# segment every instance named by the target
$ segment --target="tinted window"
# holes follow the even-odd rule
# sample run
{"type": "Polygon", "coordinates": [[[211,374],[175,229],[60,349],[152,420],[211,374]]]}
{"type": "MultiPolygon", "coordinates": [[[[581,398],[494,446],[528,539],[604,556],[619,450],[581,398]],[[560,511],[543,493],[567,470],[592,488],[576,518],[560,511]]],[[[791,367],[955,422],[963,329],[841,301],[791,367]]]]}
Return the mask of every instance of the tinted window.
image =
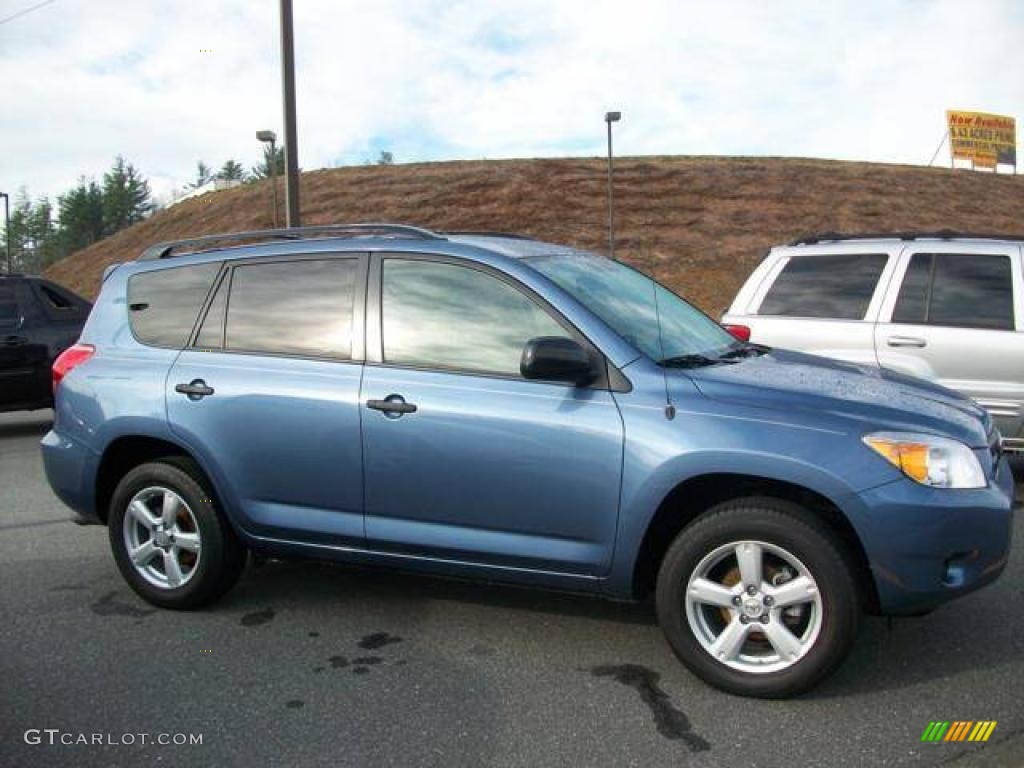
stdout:
{"type": "Polygon", "coordinates": [[[933,261],[931,254],[914,254],[904,276],[893,312],[892,322],[899,323],[925,323],[926,319],[933,261]]]}
{"type": "Polygon", "coordinates": [[[211,349],[218,349],[223,348],[224,324],[227,302],[227,297],[230,281],[226,276],[221,282],[209,307],[196,341],[196,346],[211,349]]]}
{"type": "Polygon", "coordinates": [[[527,341],[538,336],[570,337],[566,330],[525,295],[507,283],[475,269],[448,264],[416,260],[385,259],[383,263],[382,323],[384,360],[388,363],[420,367],[443,368],[518,376],[521,353],[527,341]]]}
{"type": "Polygon", "coordinates": [[[128,282],[129,318],[133,332],[140,342],[157,346],[180,347],[186,343],[220,265],[216,262],[164,269],[133,275],[128,282]]]}
{"type": "Polygon", "coordinates": [[[851,254],[845,255],[803,256],[791,257],[769,290],[760,307],[758,314],[863,320],[887,258],[885,254],[851,254]]]}
{"type": "Polygon", "coordinates": [[[16,298],[14,292],[11,288],[0,286],[0,326],[10,326],[15,325],[19,322],[20,315],[16,298]]]}
{"type": "Polygon", "coordinates": [[[1008,256],[983,254],[913,254],[893,312],[893,322],[998,329],[1014,329],[1011,265],[1008,256]]]}
{"type": "Polygon", "coordinates": [[[331,357],[346,359],[351,358],[353,307],[358,263],[357,259],[324,259],[320,260],[299,260],[238,266],[232,272],[225,333],[225,348],[242,351],[331,357]]]}
{"type": "Polygon", "coordinates": [[[44,284],[39,284],[39,290],[44,300],[52,309],[63,310],[73,309],[74,306],[71,300],[60,293],[56,290],[44,284]]]}

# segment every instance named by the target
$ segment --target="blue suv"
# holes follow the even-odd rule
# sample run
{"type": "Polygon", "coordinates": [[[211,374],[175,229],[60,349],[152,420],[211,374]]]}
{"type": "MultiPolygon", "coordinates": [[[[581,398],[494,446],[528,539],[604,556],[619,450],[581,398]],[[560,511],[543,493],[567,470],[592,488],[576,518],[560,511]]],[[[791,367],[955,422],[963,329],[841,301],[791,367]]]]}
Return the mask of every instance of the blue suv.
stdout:
{"type": "Polygon", "coordinates": [[[974,402],[942,387],[886,371],[743,343],[675,294],[621,263],[562,246],[496,233],[439,233],[401,225],[370,224],[242,233],[153,246],[135,262],[109,268],[80,341],[55,362],[56,422],[42,443],[48,480],[60,498],[87,520],[106,524],[115,560],[128,584],[143,598],[163,608],[192,609],[218,598],[238,580],[248,554],[313,557],[637,599],[653,592],[660,623],[677,657],[704,680],[733,693],[777,698],[806,690],[834,669],[851,647],[861,613],[918,614],[994,580],[1007,564],[1014,484],[989,415],[974,402]]]}

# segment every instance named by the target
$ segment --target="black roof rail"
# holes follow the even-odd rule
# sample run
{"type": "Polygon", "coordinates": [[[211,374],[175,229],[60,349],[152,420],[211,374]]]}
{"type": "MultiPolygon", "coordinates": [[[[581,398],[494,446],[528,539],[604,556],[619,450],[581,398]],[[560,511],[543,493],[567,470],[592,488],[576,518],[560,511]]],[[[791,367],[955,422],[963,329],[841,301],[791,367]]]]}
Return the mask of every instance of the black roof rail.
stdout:
{"type": "Polygon", "coordinates": [[[921,239],[941,239],[945,240],[958,239],[993,240],[1024,242],[1024,235],[961,232],[949,229],[944,230],[877,233],[851,233],[829,232],[797,238],[789,243],[790,246],[811,245],[826,242],[883,239],[898,239],[904,241],[911,241],[921,239]]]}
{"type": "Polygon", "coordinates": [[[178,249],[200,250],[218,243],[224,243],[265,240],[294,240],[318,237],[401,237],[428,240],[444,240],[444,237],[430,230],[409,225],[388,223],[358,223],[353,224],[318,225],[283,229],[272,229],[216,234],[160,243],[147,248],[139,258],[139,261],[154,260],[172,257],[178,249]]]}
{"type": "Polygon", "coordinates": [[[531,241],[537,239],[528,235],[498,231],[482,230],[447,230],[442,234],[456,236],[467,236],[496,237],[519,240],[531,241]]]}

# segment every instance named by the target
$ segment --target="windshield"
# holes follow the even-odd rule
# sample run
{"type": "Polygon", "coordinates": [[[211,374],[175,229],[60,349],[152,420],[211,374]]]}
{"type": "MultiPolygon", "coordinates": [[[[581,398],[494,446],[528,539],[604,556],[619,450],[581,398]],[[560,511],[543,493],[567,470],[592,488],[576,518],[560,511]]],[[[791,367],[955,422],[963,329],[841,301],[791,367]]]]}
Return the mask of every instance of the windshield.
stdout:
{"type": "Polygon", "coordinates": [[[588,254],[558,254],[529,258],[529,264],[561,287],[601,319],[627,341],[656,362],[695,356],[716,358],[737,346],[737,340],[705,314],[643,274],[618,262],[588,254]]]}

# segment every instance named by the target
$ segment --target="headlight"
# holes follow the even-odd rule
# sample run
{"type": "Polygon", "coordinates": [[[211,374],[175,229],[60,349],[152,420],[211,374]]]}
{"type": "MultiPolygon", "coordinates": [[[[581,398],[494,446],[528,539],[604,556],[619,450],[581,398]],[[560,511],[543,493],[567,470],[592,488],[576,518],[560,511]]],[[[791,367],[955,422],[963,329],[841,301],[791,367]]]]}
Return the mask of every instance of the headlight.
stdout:
{"type": "Polygon", "coordinates": [[[987,486],[985,475],[978,458],[968,446],[955,440],[934,435],[892,432],[881,432],[865,435],[863,442],[915,481],[932,487],[966,489],[987,486]]]}

